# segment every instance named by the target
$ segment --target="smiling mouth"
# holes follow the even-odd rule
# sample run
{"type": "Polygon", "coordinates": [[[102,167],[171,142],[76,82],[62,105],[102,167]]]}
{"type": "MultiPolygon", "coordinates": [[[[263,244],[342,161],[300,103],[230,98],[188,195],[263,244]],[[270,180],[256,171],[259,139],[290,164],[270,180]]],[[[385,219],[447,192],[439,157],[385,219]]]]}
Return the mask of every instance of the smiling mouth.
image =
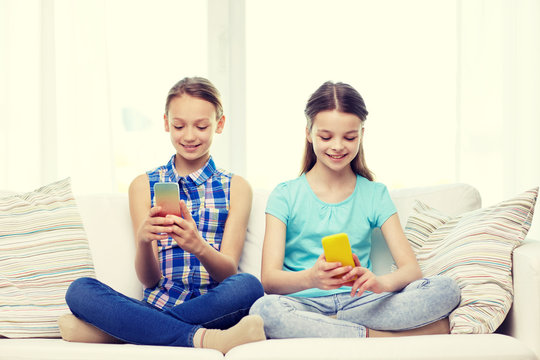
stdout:
{"type": "Polygon", "coordinates": [[[183,148],[189,151],[195,150],[200,144],[196,145],[190,145],[182,144],[183,148]]]}
{"type": "Polygon", "coordinates": [[[337,155],[327,154],[330,158],[338,160],[339,159],[341,159],[345,157],[347,155],[345,154],[337,155]]]}

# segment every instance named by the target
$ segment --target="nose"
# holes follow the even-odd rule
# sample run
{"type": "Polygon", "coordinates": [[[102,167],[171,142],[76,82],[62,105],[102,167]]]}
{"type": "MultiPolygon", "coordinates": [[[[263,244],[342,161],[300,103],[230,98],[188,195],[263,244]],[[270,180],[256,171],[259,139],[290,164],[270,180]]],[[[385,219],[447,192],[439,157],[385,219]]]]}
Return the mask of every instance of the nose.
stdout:
{"type": "Polygon", "coordinates": [[[184,136],[184,140],[187,141],[191,141],[195,140],[195,132],[192,126],[187,126],[185,130],[184,136]]]}
{"type": "Polygon", "coordinates": [[[331,149],[335,151],[340,151],[344,148],[343,143],[341,139],[336,138],[332,141],[331,145],[331,149]]]}

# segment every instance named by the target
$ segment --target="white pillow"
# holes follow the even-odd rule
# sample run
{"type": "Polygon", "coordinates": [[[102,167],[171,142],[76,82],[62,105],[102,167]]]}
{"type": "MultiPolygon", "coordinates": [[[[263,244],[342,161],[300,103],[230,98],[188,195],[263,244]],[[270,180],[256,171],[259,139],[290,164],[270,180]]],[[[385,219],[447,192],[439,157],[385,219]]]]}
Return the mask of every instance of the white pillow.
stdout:
{"type": "Polygon", "coordinates": [[[8,195],[0,197],[0,335],[11,338],[44,337],[60,337],[57,322],[58,317],[69,312],[65,299],[65,292],[72,281],[80,277],[87,276],[94,277],[94,270],[86,236],[75,200],[72,193],[70,179],[68,178],[40,188],[32,192],[8,195]]]}
{"type": "Polygon", "coordinates": [[[473,211],[454,217],[447,216],[420,202],[416,203],[406,225],[405,233],[415,252],[424,276],[445,275],[456,280],[461,289],[461,303],[449,316],[451,333],[493,333],[505,318],[511,306],[513,298],[512,275],[512,252],[524,239],[531,225],[535,204],[538,194],[538,188],[534,188],[513,198],[490,207],[473,211]]]}

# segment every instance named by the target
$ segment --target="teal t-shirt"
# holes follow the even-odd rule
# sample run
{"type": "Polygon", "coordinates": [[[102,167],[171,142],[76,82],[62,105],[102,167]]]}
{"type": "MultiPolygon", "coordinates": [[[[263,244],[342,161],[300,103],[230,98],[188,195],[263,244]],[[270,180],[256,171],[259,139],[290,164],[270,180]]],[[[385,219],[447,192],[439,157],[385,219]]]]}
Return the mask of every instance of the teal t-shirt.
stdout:
{"type": "MultiPolygon", "coordinates": [[[[362,266],[371,269],[370,255],[371,249],[371,237],[372,229],[382,226],[387,219],[397,211],[384,184],[370,181],[358,175],[354,191],[348,198],[341,202],[332,204],[321,201],[312,190],[304,174],[298,178],[279,184],[270,195],[267,203],[266,212],[283,222],[287,226],[283,271],[301,271],[312,267],[323,252],[321,241],[322,237],[338,233],[344,233],[348,235],[352,250],[358,257],[362,266]]],[[[309,289],[292,294],[292,296],[315,297],[350,291],[350,286],[333,290],[309,289]]]]}

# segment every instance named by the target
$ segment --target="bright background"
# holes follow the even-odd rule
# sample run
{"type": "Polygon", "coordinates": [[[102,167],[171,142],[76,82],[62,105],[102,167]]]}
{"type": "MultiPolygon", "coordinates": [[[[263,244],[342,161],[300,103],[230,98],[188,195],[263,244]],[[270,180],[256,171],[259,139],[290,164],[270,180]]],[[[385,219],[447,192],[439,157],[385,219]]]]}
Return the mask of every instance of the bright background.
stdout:
{"type": "MultiPolygon", "coordinates": [[[[133,177],[168,160],[174,151],[163,128],[163,106],[168,89],[183,76],[207,76],[222,92],[227,120],[225,132],[216,139],[212,152],[218,164],[246,177],[254,187],[268,188],[298,175],[304,142],[304,104],[311,93],[325,80],[350,82],[363,96],[370,114],[366,123],[365,146],[368,165],[390,189],[466,181],[479,189],[486,207],[540,184],[540,0],[331,0],[218,0],[196,1],[166,0],[0,0],[0,189],[27,191],[70,175],[77,193],[125,192],[133,177]]],[[[530,235],[540,239],[538,214],[530,235]]]]}

